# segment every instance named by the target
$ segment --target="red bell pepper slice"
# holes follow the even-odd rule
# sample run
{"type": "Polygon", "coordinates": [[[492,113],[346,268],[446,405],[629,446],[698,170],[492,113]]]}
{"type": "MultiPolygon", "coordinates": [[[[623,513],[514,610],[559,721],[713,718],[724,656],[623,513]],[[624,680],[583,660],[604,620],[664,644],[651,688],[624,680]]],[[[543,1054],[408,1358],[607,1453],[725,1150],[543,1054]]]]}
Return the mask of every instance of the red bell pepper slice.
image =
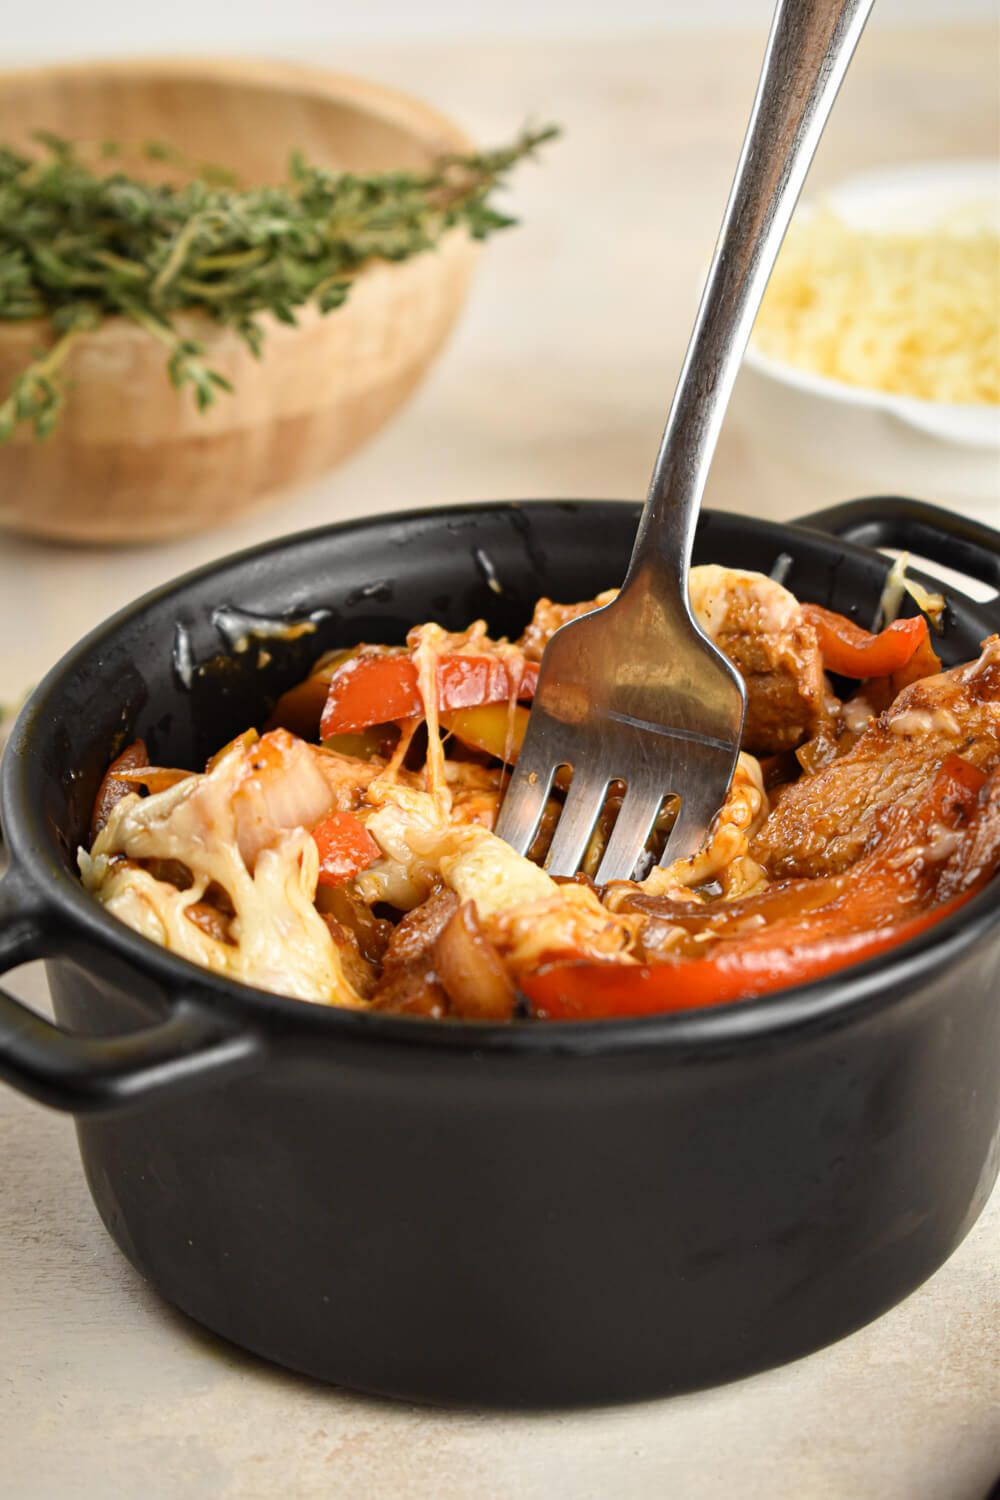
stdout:
{"type": "Polygon", "coordinates": [[[919,650],[927,662],[927,675],[940,669],[940,663],[930,646],[927,622],[923,615],[895,621],[877,634],[868,632],[846,617],[821,606],[806,603],[802,607],[803,617],[815,629],[824,666],[830,672],[856,679],[891,676],[906,667],[919,650]]]}
{"type": "MultiPolygon", "coordinates": [[[[347,661],[332,677],[320,727],[323,739],[342,733],[355,733],[374,725],[424,717],[425,709],[419,686],[417,667],[409,653],[360,655],[347,661]]],[[[519,677],[516,669],[500,657],[454,654],[441,657],[437,667],[438,711],[446,712],[508,700],[513,696],[527,700],[533,696],[539,671],[535,663],[526,663],[519,677]]]]}
{"type": "Polygon", "coordinates": [[[318,884],[334,886],[340,885],[371,865],[381,854],[379,847],[360,820],[350,813],[341,811],[331,814],[312,830],[312,836],[317,846],[320,862],[318,884]]]}
{"type": "MultiPolygon", "coordinates": [[[[927,911],[913,911],[921,896],[912,864],[874,865],[855,869],[828,879],[790,883],[774,893],[776,906],[787,905],[791,887],[799,883],[811,909],[776,920],[758,931],[721,938],[705,956],[637,967],[616,964],[558,963],[519,980],[537,1015],[553,1020],[583,1020],[644,1015],[706,1007],[745,999],[811,981],[874,956],[921,933],[968,901],[985,884],[986,874],[969,889],[927,911]],[[895,906],[899,919],[878,926],[895,906]],[[820,906],[815,901],[818,886],[824,887],[820,906]]],[[[917,816],[907,824],[906,839],[934,823],[959,827],[973,814],[978,794],[987,779],[983,772],[952,754],[945,759],[917,816]]]]}
{"type": "Polygon", "coordinates": [[[877,931],[847,933],[818,941],[804,934],[800,945],[753,949],[737,941],[704,958],[638,967],[609,964],[556,965],[520,981],[536,1014],[552,1020],[583,1020],[646,1015],[707,1007],[754,997],[821,978],[851,964],[859,963],[915,936],[962,905],[973,894],[971,890],[932,910],[877,931]]]}

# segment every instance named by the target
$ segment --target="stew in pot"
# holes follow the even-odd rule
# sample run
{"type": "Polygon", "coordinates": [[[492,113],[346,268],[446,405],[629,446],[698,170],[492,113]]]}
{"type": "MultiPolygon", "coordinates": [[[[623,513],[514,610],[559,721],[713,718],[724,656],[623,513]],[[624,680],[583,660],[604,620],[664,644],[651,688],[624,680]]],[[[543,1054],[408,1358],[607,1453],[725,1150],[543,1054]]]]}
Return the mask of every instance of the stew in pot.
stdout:
{"type": "Polygon", "coordinates": [[[140,740],[112,762],[96,797],[90,849],[78,855],[84,884],[112,914],[147,937],[217,973],[306,1001],[440,1018],[571,1020],[629,1016],[730,1003],[823,976],[907,940],[966,902],[1000,866],[1000,637],[985,641],[978,659],[943,672],[924,613],[891,623],[874,635],[831,611],[803,602],[765,575],[711,566],[691,570],[692,603],[703,628],[744,675],[749,701],[742,749],[732,786],[703,847],[692,857],[658,864],[677,806],[665,799],[644,863],[633,879],[598,888],[593,880],[623,792],[613,784],[578,876],[551,879],[543,862],[568,782],[561,772],[529,858],[522,858],[492,833],[507,768],[516,760],[544,646],[561,623],[612,598],[562,605],[542,598],[519,640],[492,639],[482,620],[455,634],[431,622],[414,627],[404,647],[366,644],[328,654],[274,706],[269,720],[221,748],[201,771],[152,766],[140,740]]]}

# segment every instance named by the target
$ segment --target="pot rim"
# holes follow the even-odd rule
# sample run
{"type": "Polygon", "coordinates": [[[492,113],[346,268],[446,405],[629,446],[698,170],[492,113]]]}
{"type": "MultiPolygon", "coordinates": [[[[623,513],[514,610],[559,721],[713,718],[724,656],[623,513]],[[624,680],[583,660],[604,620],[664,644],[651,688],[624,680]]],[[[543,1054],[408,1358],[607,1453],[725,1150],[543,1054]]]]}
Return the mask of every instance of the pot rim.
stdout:
{"type": "MultiPolygon", "coordinates": [[[[1000,925],[1000,901],[995,880],[959,910],[916,938],[835,974],[770,994],[699,1009],[609,1020],[544,1022],[517,1020],[502,1023],[413,1017],[320,1004],[266,991],[217,974],[175,954],[127,927],[99,905],[58,857],[54,837],[39,808],[31,806],[23,786],[49,696],[114,632],[155,605],[212,576],[327,536],[410,521],[547,504],[571,508],[600,504],[639,508],[639,502],[543,499],[463,503],[366,516],[284,535],[226,555],[166,582],[122,608],[87,634],[51,668],[20,711],[0,768],[0,811],[11,859],[11,874],[27,882],[28,897],[39,913],[47,940],[38,956],[57,957],[61,938],[70,935],[89,950],[118,955],[139,978],[153,979],[173,1005],[180,995],[212,1000],[222,1017],[245,1024],[256,1019],[286,1032],[321,1034],[363,1044],[399,1044],[440,1051],[463,1047],[469,1053],[591,1056],[634,1051],[715,1049],[766,1041],[789,1031],[823,1029],[902,999],[914,982],[961,958],[970,947],[1000,925]]],[[[810,529],[802,524],[764,521],[782,535],[810,529]]],[[[837,548],[870,558],[873,550],[838,538],[837,548]]],[[[761,520],[716,510],[705,512],[744,523],[761,520]]],[[[939,581],[913,572],[932,586],[939,581]]]]}

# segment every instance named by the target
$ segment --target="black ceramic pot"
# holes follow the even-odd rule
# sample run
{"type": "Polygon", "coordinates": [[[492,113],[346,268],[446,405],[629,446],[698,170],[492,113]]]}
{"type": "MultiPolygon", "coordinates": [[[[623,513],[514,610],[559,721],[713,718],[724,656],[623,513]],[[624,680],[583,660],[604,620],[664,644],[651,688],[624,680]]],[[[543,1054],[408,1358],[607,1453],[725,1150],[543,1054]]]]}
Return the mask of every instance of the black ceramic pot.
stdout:
{"type": "MultiPolygon", "coordinates": [[[[170,1301],[212,1330],[262,1356],[330,1382],[422,1400],[524,1406],[602,1402],[661,1394],[733,1378],[801,1355],[862,1325],[919,1285],[956,1246],[983,1206],[997,1173],[1000,1108],[1000,916],[996,883],[926,936],[836,977],[770,997],[703,1012],[607,1023],[476,1025],[344,1012],[266,994],[204,973],[122,927],[83,892],[73,869],[96,786],[113,747],[142,734],[156,763],[194,765],[263,712],[322,649],[360,639],[397,641],[410,623],[432,615],[456,629],[482,613],[498,631],[518,631],[539,594],[583,599],[622,576],[639,508],[633,504],[548,502],[470,507],[380,518],[284,539],[197,572],[129,607],[73,650],[39,687],[21,717],[4,762],[2,816],[13,865],[0,888],[0,970],[39,955],[48,960],[58,1028],[36,1017],[0,990],[0,1074],[42,1102],[77,1113],[83,1162],[97,1207],[118,1246],[170,1301]],[[312,637],[245,644],[249,619],[321,611],[312,637]]],[[[888,564],[873,546],[900,545],[1000,586],[1000,536],[924,505],[891,500],[859,502],[791,526],[708,512],[700,524],[697,559],[779,572],[794,593],[872,622],[888,564]]],[[[970,657],[1000,622],[1000,610],[952,590],[941,649],[948,664],[970,657]]]]}

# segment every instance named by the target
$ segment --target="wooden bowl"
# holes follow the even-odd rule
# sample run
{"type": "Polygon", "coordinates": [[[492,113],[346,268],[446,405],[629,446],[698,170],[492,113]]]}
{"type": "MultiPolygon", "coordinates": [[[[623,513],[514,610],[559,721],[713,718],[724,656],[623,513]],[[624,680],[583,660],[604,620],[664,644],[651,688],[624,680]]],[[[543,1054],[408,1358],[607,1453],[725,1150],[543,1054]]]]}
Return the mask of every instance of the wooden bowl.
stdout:
{"type": "MultiPolygon", "coordinates": [[[[207,528],[273,500],[283,490],[328,470],[372,435],[407,398],[442,346],[458,315],[470,282],[476,247],[457,229],[434,251],[398,264],[377,263],[360,272],[346,305],[325,317],[307,307],[295,329],[266,318],[264,358],[255,361],[238,336],[196,313],[177,319],[178,329],[206,344],[210,361],[235,387],[204,414],[197,413],[190,392],[176,392],[167,379],[163,345],[128,320],[116,318],[76,342],[66,363],[68,398],[54,434],[41,443],[23,425],[0,451],[0,524],[40,537],[102,542],[150,540],[207,528]]],[[[18,145],[40,126],[79,141],[169,141],[189,158],[231,166],[247,183],[282,180],[292,148],[333,169],[423,168],[442,152],[470,144],[453,123],[414,98],[366,81],[283,63],[153,60],[47,68],[0,75],[0,140],[18,145]]],[[[51,335],[46,324],[0,322],[0,393],[51,335]]]]}

